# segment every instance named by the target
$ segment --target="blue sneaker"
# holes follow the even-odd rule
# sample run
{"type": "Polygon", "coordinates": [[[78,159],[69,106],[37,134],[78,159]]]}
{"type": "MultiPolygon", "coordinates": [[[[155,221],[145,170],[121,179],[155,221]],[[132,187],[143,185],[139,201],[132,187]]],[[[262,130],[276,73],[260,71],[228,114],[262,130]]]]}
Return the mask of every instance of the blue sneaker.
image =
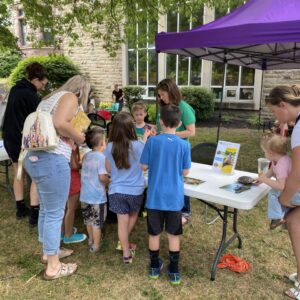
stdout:
{"type": "Polygon", "coordinates": [[[150,265],[149,269],[149,273],[148,275],[150,279],[158,279],[160,275],[160,271],[162,270],[163,266],[163,262],[161,258],[159,258],[159,267],[157,268],[152,268],[150,265]]]}
{"type": "MultiPolygon", "coordinates": [[[[73,234],[76,234],[77,232],[77,228],[75,227],[73,227],[73,234]]],[[[64,233],[61,233],[61,241],[63,241],[64,237],[64,233]]]]}
{"type": "Polygon", "coordinates": [[[179,272],[177,273],[171,273],[168,269],[168,274],[170,282],[173,285],[179,285],[181,282],[181,276],[179,272]]]}
{"type": "Polygon", "coordinates": [[[77,233],[73,234],[72,236],[68,237],[64,236],[63,241],[64,244],[78,243],[83,241],[88,237],[85,234],[77,233]]]}

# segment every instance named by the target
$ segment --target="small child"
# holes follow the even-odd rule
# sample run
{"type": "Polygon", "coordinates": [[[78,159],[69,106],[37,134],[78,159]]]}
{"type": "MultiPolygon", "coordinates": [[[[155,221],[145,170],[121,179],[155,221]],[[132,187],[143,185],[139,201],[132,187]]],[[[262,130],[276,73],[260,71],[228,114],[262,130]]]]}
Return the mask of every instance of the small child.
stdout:
{"type": "MultiPolygon", "coordinates": [[[[114,117],[107,147],[104,153],[106,157],[106,168],[111,176],[111,182],[109,186],[109,193],[110,210],[117,214],[118,224],[118,235],[123,252],[123,262],[126,264],[132,263],[132,258],[134,254],[133,248],[129,242],[129,236],[136,222],[143,199],[143,195],[145,184],[143,173],[140,167],[139,162],[144,146],[144,142],[138,141],[134,126],[133,118],[129,113],[121,112],[114,117]]],[[[144,132],[144,140],[146,140],[150,133],[149,129],[144,132]]]]}
{"type": "Polygon", "coordinates": [[[73,227],[74,223],[75,215],[79,202],[80,188],[81,190],[80,179],[80,174],[81,164],[80,160],[79,149],[76,145],[72,151],[70,164],[71,170],[71,181],[70,186],[69,197],[67,202],[65,216],[63,221],[62,232],[62,239],[65,244],[78,243],[83,241],[86,239],[86,235],[82,233],[77,233],[77,228],[73,227]]]}
{"type": "Polygon", "coordinates": [[[95,253],[99,251],[102,231],[106,217],[106,204],[107,200],[106,193],[106,187],[109,183],[109,178],[105,166],[105,157],[102,152],[105,148],[105,140],[103,131],[104,130],[98,127],[94,127],[86,133],[86,144],[92,150],[84,155],[83,159],[81,175],[81,189],[80,198],[82,211],[84,222],[87,227],[88,237],[88,244],[90,248],[90,252],[95,253]]]}
{"type": "Polygon", "coordinates": [[[131,110],[135,123],[135,129],[137,136],[139,140],[143,140],[145,129],[147,129],[151,130],[152,128],[152,126],[151,125],[146,123],[145,120],[145,119],[147,115],[147,108],[145,104],[141,101],[140,101],[133,103],[131,110]]]}
{"type": "Polygon", "coordinates": [[[150,259],[149,278],[154,279],[159,278],[163,263],[159,256],[160,242],[160,236],[164,228],[167,233],[169,245],[169,257],[170,263],[168,269],[168,273],[171,284],[175,285],[181,283],[181,276],[178,268],[180,249],[180,236],[182,233],[182,218],[181,211],[184,204],[184,180],[183,176],[187,175],[191,166],[190,147],[189,143],[175,135],[176,129],[180,124],[181,113],[179,107],[172,105],[166,105],[161,108],[160,117],[160,125],[164,127],[163,133],[154,137],[150,137],[146,144],[140,161],[144,171],[149,169],[148,184],[148,192],[146,204],[147,212],[147,219],[149,239],[149,249],[150,259]]]}
{"type": "MultiPolygon", "coordinates": [[[[287,154],[287,141],[286,137],[274,134],[269,134],[264,136],[261,142],[261,147],[264,152],[267,159],[271,161],[271,166],[266,174],[261,174],[258,178],[258,182],[267,184],[272,188],[268,195],[268,218],[271,219],[270,228],[272,230],[281,225],[285,223],[284,216],[289,210],[287,207],[283,207],[279,202],[279,197],[281,193],[285,186],[286,179],[291,171],[291,158],[287,154]],[[275,179],[271,179],[271,177],[275,177],[275,179]]],[[[297,193],[292,202],[295,203],[300,202],[300,197],[297,193]]]]}

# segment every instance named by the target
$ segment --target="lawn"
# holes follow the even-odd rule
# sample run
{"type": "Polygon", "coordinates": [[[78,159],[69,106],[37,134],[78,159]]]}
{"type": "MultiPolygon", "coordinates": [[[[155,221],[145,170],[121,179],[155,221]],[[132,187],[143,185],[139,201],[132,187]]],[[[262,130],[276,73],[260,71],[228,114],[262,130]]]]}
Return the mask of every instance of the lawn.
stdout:
{"type": "MultiPolygon", "coordinates": [[[[243,240],[243,249],[237,249],[234,242],[227,251],[250,262],[252,268],[245,273],[241,274],[234,273],[226,269],[218,270],[215,282],[210,282],[210,269],[221,233],[221,221],[219,220],[213,225],[206,225],[204,221],[204,205],[199,201],[192,199],[192,222],[184,228],[180,263],[183,283],[175,288],[168,283],[165,267],[160,280],[152,281],[147,278],[148,255],[147,244],[146,222],[144,218],[139,219],[131,240],[138,245],[136,257],[131,265],[123,265],[121,255],[114,250],[117,239],[117,228],[115,224],[107,224],[105,231],[105,237],[100,254],[94,255],[89,253],[86,242],[69,246],[75,250],[75,254],[65,261],[77,261],[79,265],[78,272],[72,277],[50,282],[42,281],[40,274],[44,268],[40,261],[40,249],[36,235],[36,230],[29,230],[27,220],[16,221],[14,214],[14,204],[6,190],[2,188],[0,199],[1,204],[0,219],[1,228],[0,237],[0,299],[158,299],[284,299],[282,291],[292,286],[284,279],[284,275],[295,272],[295,261],[289,240],[287,231],[279,229],[272,231],[268,229],[269,222],[266,218],[266,200],[261,201],[252,211],[240,211],[238,228],[243,240]]],[[[238,160],[237,168],[256,172],[257,158],[262,155],[259,146],[261,131],[245,129],[227,129],[221,128],[221,139],[241,143],[240,154],[238,160]]],[[[196,138],[191,140],[192,144],[207,141],[215,141],[216,128],[198,128],[196,138]]],[[[161,251],[162,258],[167,262],[168,253],[165,235],[163,237],[161,251]]],[[[79,214],[76,223],[80,231],[85,230],[79,214]]]]}

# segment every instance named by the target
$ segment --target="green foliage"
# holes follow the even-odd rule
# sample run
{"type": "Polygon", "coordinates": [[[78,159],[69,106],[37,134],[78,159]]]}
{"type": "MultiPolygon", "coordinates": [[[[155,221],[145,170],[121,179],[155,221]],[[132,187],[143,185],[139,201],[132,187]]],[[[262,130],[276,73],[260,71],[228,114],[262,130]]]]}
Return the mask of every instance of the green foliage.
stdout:
{"type": "Polygon", "coordinates": [[[184,87],[180,89],[184,100],[191,105],[194,109],[196,113],[196,118],[199,120],[207,120],[211,117],[213,116],[214,110],[214,97],[213,93],[209,90],[205,88],[201,87],[184,87]]]}
{"type": "Polygon", "coordinates": [[[148,119],[150,123],[155,124],[156,122],[156,104],[151,104],[147,105],[147,107],[148,119]]]}
{"type": "Polygon", "coordinates": [[[16,68],[14,69],[9,78],[9,86],[13,86],[17,81],[25,76],[25,69],[27,65],[33,62],[38,62],[45,67],[48,73],[49,79],[49,83],[41,94],[43,96],[51,92],[56,89],[62,85],[70,78],[75,75],[80,74],[78,67],[74,65],[72,61],[66,57],[62,55],[50,55],[48,56],[40,56],[30,57],[23,60],[19,62],[16,68]]]}
{"type": "Polygon", "coordinates": [[[3,51],[5,52],[0,52],[0,78],[5,78],[9,76],[11,72],[17,65],[21,59],[21,55],[18,52],[14,51],[3,51]]]}
{"type": "Polygon", "coordinates": [[[247,119],[247,123],[249,123],[249,124],[254,126],[258,125],[256,126],[260,125],[260,120],[258,115],[255,115],[247,119]]]}
{"type": "Polygon", "coordinates": [[[142,95],[144,94],[145,90],[143,87],[135,86],[127,86],[123,88],[124,93],[124,97],[127,103],[128,108],[131,110],[131,107],[133,103],[138,101],[143,100],[142,95]]]}

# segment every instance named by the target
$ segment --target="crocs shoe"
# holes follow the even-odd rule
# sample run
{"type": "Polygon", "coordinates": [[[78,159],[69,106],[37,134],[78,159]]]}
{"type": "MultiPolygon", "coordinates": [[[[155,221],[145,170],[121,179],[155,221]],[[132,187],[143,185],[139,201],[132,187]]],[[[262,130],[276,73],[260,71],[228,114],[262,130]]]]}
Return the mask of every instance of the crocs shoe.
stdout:
{"type": "Polygon", "coordinates": [[[85,234],[77,233],[73,234],[71,235],[73,236],[68,237],[64,236],[63,241],[64,244],[78,243],[83,241],[88,237],[85,234]]]}
{"type": "Polygon", "coordinates": [[[160,275],[160,271],[162,270],[163,266],[163,262],[161,258],[159,258],[159,267],[157,268],[152,268],[150,265],[149,270],[148,278],[149,277],[151,279],[158,279],[160,275]]]}
{"type": "Polygon", "coordinates": [[[168,270],[168,274],[170,283],[173,285],[179,285],[181,282],[181,276],[179,272],[175,273],[173,273],[168,270]]]}

